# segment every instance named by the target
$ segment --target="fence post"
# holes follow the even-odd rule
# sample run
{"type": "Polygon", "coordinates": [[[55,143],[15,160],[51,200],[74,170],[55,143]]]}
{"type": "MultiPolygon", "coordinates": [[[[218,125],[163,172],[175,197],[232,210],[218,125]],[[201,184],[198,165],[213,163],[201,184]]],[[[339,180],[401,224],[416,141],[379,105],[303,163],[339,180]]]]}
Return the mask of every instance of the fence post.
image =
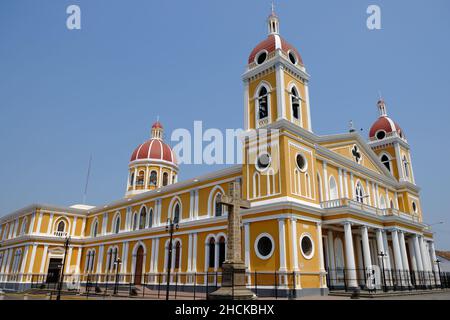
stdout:
{"type": "Polygon", "coordinates": [[[194,272],[194,282],[193,287],[194,285],[193,289],[193,293],[194,295],[193,299],[196,300],[196,286],[197,278],[197,274],[198,273],[194,272]]]}
{"type": "Polygon", "coordinates": [[[175,301],[177,298],[177,294],[178,278],[178,273],[175,273],[175,299],[174,297],[175,301]]]}
{"type": "Polygon", "coordinates": [[[160,282],[161,278],[161,274],[159,272],[158,275],[158,298],[160,298],[160,286],[161,280],[160,282]]]}
{"type": "Polygon", "coordinates": [[[255,285],[255,294],[256,296],[258,291],[257,282],[257,271],[253,272],[255,273],[254,277],[255,285]]]}
{"type": "Polygon", "coordinates": [[[296,297],[296,273],[297,272],[293,271],[293,296],[295,300],[296,297]]]}
{"type": "Polygon", "coordinates": [[[277,275],[277,271],[274,272],[275,292],[275,299],[279,298],[278,297],[278,282],[277,275]]]}

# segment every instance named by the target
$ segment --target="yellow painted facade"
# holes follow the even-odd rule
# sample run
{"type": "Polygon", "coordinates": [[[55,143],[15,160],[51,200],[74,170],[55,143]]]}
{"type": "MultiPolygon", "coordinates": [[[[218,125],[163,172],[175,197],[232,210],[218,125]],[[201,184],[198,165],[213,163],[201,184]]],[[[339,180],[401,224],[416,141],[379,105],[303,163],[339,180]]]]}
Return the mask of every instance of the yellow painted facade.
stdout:
{"type": "MultiPolygon", "coordinates": [[[[389,247],[382,249],[390,255],[390,262],[399,264],[390,252],[397,250],[391,234],[400,232],[407,242],[419,238],[430,247],[428,259],[432,259],[432,238],[428,226],[424,224],[418,188],[414,182],[409,145],[402,139],[391,136],[385,141],[366,141],[356,132],[325,136],[316,135],[312,130],[309,105],[309,77],[304,66],[283,47],[276,30],[268,36],[274,37],[275,48],[261,64],[250,62],[243,76],[245,88],[246,132],[269,129],[269,139],[259,137],[244,144],[245,163],[187,181],[177,182],[178,167],[176,163],[150,157],[131,161],[128,170],[129,175],[124,198],[99,207],[80,206],[66,207],[32,205],[0,218],[0,281],[30,283],[35,275],[48,275],[52,263],[67,257],[64,274],[107,274],[117,272],[127,275],[137,284],[165,272],[169,266],[173,272],[185,274],[183,286],[193,285],[188,274],[220,271],[221,264],[225,258],[227,229],[227,209],[215,203],[220,195],[227,194],[231,181],[241,181],[243,198],[251,201],[251,208],[242,211],[242,255],[248,270],[248,286],[254,281],[254,272],[259,273],[258,285],[273,286],[273,273],[278,271],[277,283],[290,287],[295,280],[296,288],[322,292],[327,289],[327,269],[350,267],[346,264],[353,261],[356,268],[365,267],[359,256],[369,254],[358,249],[362,230],[368,228],[369,242],[378,252],[382,246],[377,236],[381,233],[389,247]],[[172,262],[168,263],[168,220],[175,220],[179,227],[174,233],[172,262]],[[151,185],[150,176],[154,170],[160,180],[164,172],[170,177],[166,186],[159,180],[151,185]],[[345,236],[350,229],[354,251],[348,249],[345,236]],[[389,168],[379,158],[389,153],[389,168]],[[65,251],[64,242],[70,236],[70,246],[65,251]],[[405,164],[396,158],[407,159],[405,164]],[[8,275],[21,275],[20,279],[8,275]]],[[[198,277],[198,285],[206,285],[198,277]]],[[[409,269],[415,268],[409,259],[409,269]]],[[[434,268],[432,261],[426,268],[434,268]]],[[[162,129],[157,127],[156,137],[162,129]]]]}

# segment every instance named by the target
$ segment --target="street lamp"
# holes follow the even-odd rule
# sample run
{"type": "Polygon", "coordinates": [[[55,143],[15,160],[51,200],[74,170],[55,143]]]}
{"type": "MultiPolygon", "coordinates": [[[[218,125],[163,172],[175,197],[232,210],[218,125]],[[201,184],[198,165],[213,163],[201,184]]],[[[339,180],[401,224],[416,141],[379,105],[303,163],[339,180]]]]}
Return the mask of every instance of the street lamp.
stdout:
{"type": "Polygon", "coordinates": [[[440,263],[442,262],[438,259],[436,259],[435,263],[436,263],[438,267],[439,278],[440,286],[441,284],[441,289],[443,288],[441,276],[440,263]]]}
{"type": "Polygon", "coordinates": [[[167,266],[167,274],[166,295],[166,300],[169,300],[170,278],[171,264],[172,256],[172,252],[173,234],[176,228],[177,231],[179,227],[178,222],[179,221],[173,221],[170,217],[167,221],[166,231],[170,232],[169,233],[168,255],[167,266]]]}
{"type": "Polygon", "coordinates": [[[116,258],[116,261],[115,259],[114,263],[116,270],[115,284],[114,291],[114,295],[116,295],[118,291],[118,283],[119,277],[118,273],[119,267],[121,264],[122,263],[120,258],[116,258]]]}
{"type": "Polygon", "coordinates": [[[379,252],[381,253],[377,254],[381,261],[382,270],[383,280],[384,288],[384,290],[385,292],[387,288],[386,283],[385,273],[384,262],[384,258],[387,257],[387,254],[382,251],[379,252]]]}
{"type": "Polygon", "coordinates": [[[64,278],[64,268],[66,264],[67,252],[67,251],[69,247],[71,238],[70,235],[66,237],[64,245],[64,257],[63,262],[60,273],[60,278],[58,284],[58,291],[57,295],[56,300],[60,300],[61,298],[61,292],[63,284],[64,278]]]}

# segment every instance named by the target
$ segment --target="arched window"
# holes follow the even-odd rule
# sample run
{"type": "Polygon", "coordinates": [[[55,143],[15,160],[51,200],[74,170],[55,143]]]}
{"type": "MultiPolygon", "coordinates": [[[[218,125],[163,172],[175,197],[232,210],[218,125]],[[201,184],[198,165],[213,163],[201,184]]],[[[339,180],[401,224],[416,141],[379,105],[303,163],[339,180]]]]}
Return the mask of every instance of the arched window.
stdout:
{"type": "Polygon", "coordinates": [[[95,220],[92,227],[91,235],[92,237],[96,237],[98,233],[98,220],[95,220]]]}
{"type": "Polygon", "coordinates": [[[165,172],[163,174],[163,186],[167,186],[168,184],[168,174],[169,173],[165,172]]]}
{"type": "Polygon", "coordinates": [[[145,229],[147,216],[146,207],[143,207],[140,212],[139,221],[139,229],[145,229]]]}
{"type": "Polygon", "coordinates": [[[20,234],[22,235],[26,233],[27,222],[27,218],[25,217],[22,221],[21,229],[20,234]]]}
{"type": "Polygon", "coordinates": [[[215,266],[215,239],[212,237],[211,237],[208,244],[209,259],[208,260],[208,268],[214,268],[215,266]]]}
{"type": "Polygon", "coordinates": [[[264,119],[268,117],[268,93],[266,87],[262,87],[259,91],[258,96],[258,119],[260,120],[264,119]]]}
{"type": "Polygon", "coordinates": [[[361,182],[358,181],[355,191],[356,201],[361,202],[359,203],[364,203],[364,190],[362,186],[361,182]]]}
{"type": "Polygon", "coordinates": [[[151,208],[149,211],[149,227],[150,229],[153,225],[153,211],[151,208]]]}
{"type": "Polygon", "coordinates": [[[311,180],[309,175],[306,171],[305,175],[306,185],[306,196],[311,198],[311,180]]]}
{"type": "Polygon", "coordinates": [[[177,241],[175,247],[175,269],[179,269],[180,268],[181,256],[181,246],[180,241],[177,241]]]}
{"type": "Polygon", "coordinates": [[[157,172],[155,171],[151,171],[150,175],[149,184],[151,186],[157,186],[157,172]]]}
{"type": "Polygon", "coordinates": [[[140,171],[137,178],[136,185],[138,186],[142,186],[144,185],[144,181],[145,175],[144,171],[140,171]]]}
{"type": "Polygon", "coordinates": [[[94,270],[95,254],[95,250],[93,249],[94,250],[90,250],[87,252],[86,265],[86,271],[89,272],[93,272],[94,270]]]}
{"type": "Polygon", "coordinates": [[[300,120],[300,100],[299,95],[295,87],[294,86],[291,90],[291,100],[292,116],[294,121],[296,121],[300,120]]]}
{"type": "Polygon", "coordinates": [[[225,239],[222,235],[219,240],[219,267],[222,267],[222,265],[225,260],[225,250],[226,246],[225,241],[225,239]]]}
{"type": "Polygon", "coordinates": [[[57,227],[57,231],[60,232],[64,232],[65,230],[65,222],[61,220],[58,224],[57,227]]]}
{"type": "Polygon", "coordinates": [[[267,179],[266,183],[267,187],[267,195],[270,195],[276,193],[275,176],[274,170],[275,169],[271,168],[267,171],[267,179]]]}
{"type": "Polygon", "coordinates": [[[322,185],[320,175],[321,174],[317,173],[317,184],[318,188],[319,200],[321,202],[323,202],[322,189],[322,185]]]}
{"type": "Polygon", "coordinates": [[[138,217],[137,213],[134,213],[133,215],[133,219],[132,228],[133,230],[137,230],[138,226],[138,217]]]}
{"type": "Polygon", "coordinates": [[[214,206],[214,210],[216,218],[217,217],[222,216],[223,212],[223,205],[221,203],[222,196],[221,193],[217,193],[215,197],[214,206]]]}
{"type": "Polygon", "coordinates": [[[403,163],[405,175],[405,177],[409,178],[410,175],[409,170],[409,166],[406,156],[404,156],[403,159],[403,163]]]}
{"type": "Polygon", "coordinates": [[[121,221],[119,213],[115,218],[114,223],[113,231],[116,235],[117,234],[120,232],[120,225],[121,221]]]}
{"type": "Polygon", "coordinates": [[[180,215],[180,207],[179,203],[176,203],[174,207],[173,214],[173,223],[179,223],[180,215]]]}
{"type": "Polygon", "coordinates": [[[332,177],[331,175],[329,183],[330,191],[330,200],[334,200],[338,199],[338,190],[336,181],[333,175],[332,177]]]}
{"type": "Polygon", "coordinates": [[[381,157],[381,161],[386,167],[390,172],[391,170],[390,160],[389,158],[386,154],[383,154],[381,157]]]}
{"type": "Polygon", "coordinates": [[[390,208],[393,209],[394,209],[394,205],[393,200],[390,200],[390,208]]]}
{"type": "Polygon", "coordinates": [[[253,178],[253,197],[255,198],[260,197],[260,174],[257,172],[255,172],[253,178]]]}
{"type": "Polygon", "coordinates": [[[134,171],[132,174],[131,172],[130,179],[130,183],[129,181],[131,187],[132,186],[134,185],[134,180],[135,176],[134,171]]]}

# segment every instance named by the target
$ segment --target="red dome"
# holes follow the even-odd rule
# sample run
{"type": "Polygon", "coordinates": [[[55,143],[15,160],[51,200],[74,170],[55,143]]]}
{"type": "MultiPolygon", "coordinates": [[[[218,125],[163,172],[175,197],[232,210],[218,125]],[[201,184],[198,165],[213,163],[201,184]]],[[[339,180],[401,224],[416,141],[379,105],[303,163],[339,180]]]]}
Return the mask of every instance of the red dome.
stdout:
{"type": "Polygon", "coordinates": [[[163,129],[163,128],[162,124],[158,121],[156,121],[152,126],[152,128],[159,128],[163,129]]]}
{"type": "Polygon", "coordinates": [[[252,51],[248,59],[248,63],[250,64],[254,61],[257,54],[263,50],[266,50],[269,54],[273,52],[277,49],[280,49],[287,55],[289,51],[294,51],[297,58],[298,64],[303,65],[303,62],[301,56],[295,47],[291,45],[280,36],[277,34],[270,34],[268,38],[263,41],[256,46],[252,51]]]}
{"type": "Polygon", "coordinates": [[[388,117],[386,116],[381,116],[375,122],[372,126],[369,133],[369,137],[374,139],[378,131],[383,131],[387,134],[397,131],[401,138],[402,136],[403,138],[403,134],[402,130],[398,124],[388,117]]]}
{"type": "Polygon", "coordinates": [[[130,162],[137,160],[143,160],[150,159],[170,162],[176,165],[176,158],[171,149],[170,146],[165,143],[160,139],[151,139],[138,146],[134,151],[131,157],[130,162]]]}

